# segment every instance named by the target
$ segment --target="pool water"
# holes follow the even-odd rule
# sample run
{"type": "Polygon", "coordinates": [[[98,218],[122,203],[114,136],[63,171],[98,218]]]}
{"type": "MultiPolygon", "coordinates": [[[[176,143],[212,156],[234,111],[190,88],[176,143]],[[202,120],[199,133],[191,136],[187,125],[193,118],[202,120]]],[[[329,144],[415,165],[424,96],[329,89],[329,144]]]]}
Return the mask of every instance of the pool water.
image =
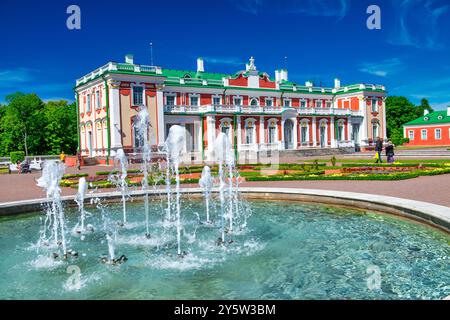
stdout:
{"type": "MultiPolygon", "coordinates": [[[[330,206],[285,202],[250,201],[251,215],[237,220],[232,243],[219,246],[215,243],[220,234],[220,221],[217,205],[210,211],[215,223],[211,225],[198,223],[206,218],[203,201],[185,200],[182,205],[183,230],[182,237],[182,250],[187,252],[183,258],[176,256],[176,232],[175,227],[162,223],[164,202],[152,201],[150,209],[150,239],[145,238],[143,202],[127,203],[128,224],[118,229],[115,252],[117,257],[124,253],[129,260],[119,266],[100,263],[100,256],[109,254],[98,208],[87,208],[90,214],[86,222],[94,226],[94,232],[81,236],[71,231],[79,220],[79,212],[74,208],[66,209],[68,246],[79,253],[78,257],[63,261],[51,258],[51,250],[37,247],[42,213],[14,217],[0,218],[0,299],[442,299],[450,294],[450,238],[447,234],[424,225],[391,216],[330,206]]],[[[105,208],[111,218],[120,221],[122,212],[121,204],[111,204],[105,208]]]]}

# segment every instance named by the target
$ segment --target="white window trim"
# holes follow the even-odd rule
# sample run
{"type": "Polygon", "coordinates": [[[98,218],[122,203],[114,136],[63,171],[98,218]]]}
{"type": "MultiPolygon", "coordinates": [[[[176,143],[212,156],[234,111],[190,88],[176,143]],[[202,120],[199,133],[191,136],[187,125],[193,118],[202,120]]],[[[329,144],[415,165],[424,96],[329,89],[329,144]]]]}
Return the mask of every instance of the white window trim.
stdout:
{"type": "Polygon", "coordinates": [[[213,102],[215,98],[219,98],[219,105],[222,105],[223,104],[222,100],[222,96],[217,94],[213,95],[212,94],[211,102],[214,106],[213,102]]]}
{"type": "Polygon", "coordinates": [[[86,112],[91,112],[92,109],[91,106],[92,108],[91,103],[91,95],[89,92],[86,96],[86,112]]]}
{"type": "Polygon", "coordinates": [[[237,105],[236,103],[236,99],[240,99],[240,103],[239,106],[242,106],[243,105],[243,101],[244,101],[242,96],[234,96],[233,99],[233,105],[237,105]]]}
{"type": "Polygon", "coordinates": [[[302,119],[300,122],[300,138],[299,136],[300,143],[309,143],[310,141],[310,129],[309,122],[311,122],[307,119],[302,119]],[[301,132],[303,127],[305,127],[307,128],[306,133],[306,141],[301,141],[301,132]]]}
{"type": "Polygon", "coordinates": [[[97,89],[95,92],[95,99],[96,105],[96,109],[100,109],[101,107],[100,91],[100,89],[97,89]]]}
{"type": "Polygon", "coordinates": [[[333,105],[332,101],[326,101],[325,103],[325,107],[328,108],[332,108],[333,106],[333,105]],[[329,103],[329,107],[328,105],[329,103]]]}
{"type": "Polygon", "coordinates": [[[228,122],[229,124],[229,132],[228,136],[230,140],[231,144],[233,144],[232,138],[233,130],[232,119],[227,117],[228,118],[223,118],[220,120],[219,131],[220,132],[222,132],[222,127],[224,126],[224,122],[228,122]]]}
{"type": "Polygon", "coordinates": [[[193,106],[200,106],[200,94],[195,93],[191,93],[188,98],[189,100],[189,105],[192,106],[191,99],[192,98],[194,97],[195,98],[196,96],[197,100],[197,104],[193,106]]]}
{"type": "Polygon", "coordinates": [[[378,99],[374,98],[371,98],[371,112],[379,112],[378,99]],[[374,108],[374,100],[375,102],[375,111],[374,108]]]}
{"type": "Polygon", "coordinates": [[[307,99],[300,99],[299,104],[299,108],[303,108],[307,108],[308,102],[307,104],[307,99]],[[302,103],[305,103],[303,104],[306,106],[302,107],[302,103]]]}
{"type": "Polygon", "coordinates": [[[256,97],[250,97],[249,100],[249,106],[251,106],[252,101],[256,100],[257,103],[256,106],[260,106],[260,102],[258,98],[256,97]]]}
{"type": "Polygon", "coordinates": [[[315,104],[315,108],[324,108],[323,107],[323,101],[321,100],[316,100],[315,104]],[[319,103],[320,103],[320,107],[319,107],[319,103]]]}
{"type": "Polygon", "coordinates": [[[267,122],[267,140],[269,144],[269,133],[270,123],[273,122],[275,123],[275,141],[271,143],[274,143],[272,144],[278,143],[279,139],[278,132],[278,121],[280,121],[276,118],[269,118],[267,122]]]}
{"type": "MultiPolygon", "coordinates": [[[[248,144],[255,144],[256,142],[256,119],[252,118],[247,118],[244,123],[244,136],[246,139],[247,133],[247,128],[249,123],[252,123],[253,127],[252,128],[252,141],[248,144]]],[[[246,144],[247,144],[246,140],[245,143],[246,144]]]]}
{"type": "Polygon", "coordinates": [[[136,104],[134,102],[134,93],[135,87],[141,87],[142,89],[142,105],[145,106],[145,85],[137,84],[132,84],[131,87],[131,98],[132,106],[136,106],[136,104]]]}
{"type": "Polygon", "coordinates": [[[440,128],[436,128],[434,131],[435,135],[435,140],[441,140],[442,138],[442,130],[440,128]],[[438,139],[437,134],[438,130],[440,134],[440,136],[438,139]]]}
{"type": "Polygon", "coordinates": [[[292,107],[292,99],[290,98],[284,98],[283,101],[283,107],[290,108],[292,107]],[[286,106],[286,102],[288,102],[288,106],[286,106]]]}
{"type": "Polygon", "coordinates": [[[408,137],[410,141],[413,140],[414,140],[415,136],[414,130],[409,130],[408,133],[408,137]]]}
{"type": "Polygon", "coordinates": [[[267,101],[271,101],[271,106],[268,107],[274,107],[274,99],[272,98],[265,98],[264,103],[266,107],[267,105],[267,101]]]}
{"type": "Polygon", "coordinates": [[[175,93],[166,93],[165,96],[165,104],[168,105],[167,101],[167,97],[174,97],[174,106],[178,105],[177,104],[177,94],[175,93]]]}
{"type": "Polygon", "coordinates": [[[428,130],[426,129],[422,129],[421,132],[421,140],[427,140],[428,140],[428,130]],[[425,134],[425,139],[424,138],[424,132],[425,134]]]}

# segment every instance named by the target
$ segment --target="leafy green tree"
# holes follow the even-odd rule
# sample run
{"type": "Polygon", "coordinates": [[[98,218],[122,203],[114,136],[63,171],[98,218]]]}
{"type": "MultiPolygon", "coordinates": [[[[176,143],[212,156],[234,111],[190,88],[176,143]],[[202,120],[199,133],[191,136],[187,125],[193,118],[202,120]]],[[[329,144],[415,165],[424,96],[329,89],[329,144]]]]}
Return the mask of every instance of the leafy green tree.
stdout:
{"type": "Polygon", "coordinates": [[[44,104],[40,98],[35,94],[24,94],[19,92],[5,97],[8,104],[1,119],[0,127],[1,135],[0,149],[2,154],[6,155],[11,151],[24,150],[26,155],[40,153],[44,151],[43,138],[43,123],[42,119],[44,104]]]}
{"type": "Polygon", "coordinates": [[[434,112],[433,108],[429,105],[429,101],[425,98],[421,100],[421,104],[420,105],[416,107],[416,118],[420,117],[424,115],[424,111],[427,110],[431,113],[434,112]]]}
{"type": "Polygon", "coordinates": [[[61,101],[50,101],[45,106],[45,134],[44,139],[47,153],[52,154],[59,154],[62,150],[67,154],[75,154],[77,147],[77,120],[76,107],[75,103],[69,104],[63,100],[61,101]]]}

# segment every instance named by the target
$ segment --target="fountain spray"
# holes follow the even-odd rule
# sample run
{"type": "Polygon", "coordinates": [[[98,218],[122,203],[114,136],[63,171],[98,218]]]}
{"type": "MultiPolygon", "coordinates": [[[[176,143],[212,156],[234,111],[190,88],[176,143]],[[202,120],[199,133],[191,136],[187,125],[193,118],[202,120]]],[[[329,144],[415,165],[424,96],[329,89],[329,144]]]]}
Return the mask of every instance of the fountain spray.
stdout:
{"type": "Polygon", "coordinates": [[[120,182],[120,186],[122,195],[123,217],[123,221],[124,225],[127,221],[126,210],[126,197],[127,184],[126,180],[127,174],[127,158],[125,154],[123,149],[119,149],[114,159],[120,162],[121,169],[120,182]]]}
{"type": "Polygon", "coordinates": [[[175,173],[176,183],[175,194],[176,192],[176,221],[177,235],[178,255],[181,255],[181,218],[180,195],[181,197],[180,188],[179,166],[181,159],[181,155],[184,149],[185,145],[185,130],[183,127],[176,125],[172,125],[169,131],[169,134],[165,143],[165,147],[168,155],[167,160],[167,164],[170,169],[175,173]]]}
{"type": "Polygon", "coordinates": [[[149,147],[148,138],[148,130],[150,126],[150,121],[148,112],[145,106],[140,111],[138,115],[137,127],[140,138],[141,137],[143,145],[142,150],[142,170],[143,174],[142,185],[142,190],[144,194],[144,202],[145,222],[146,232],[145,236],[148,238],[150,237],[149,226],[149,205],[148,186],[149,182],[148,175],[148,170],[149,164],[151,160],[151,152],[149,147]]]}
{"type": "Polygon", "coordinates": [[[67,251],[65,233],[65,219],[61,199],[61,190],[59,185],[64,173],[64,164],[53,160],[46,160],[43,167],[42,176],[37,181],[37,185],[45,190],[47,198],[51,201],[47,214],[53,223],[53,237],[57,247],[62,246],[64,257],[67,257],[67,251]]]}
{"type": "Polygon", "coordinates": [[[210,223],[209,211],[209,207],[210,195],[213,184],[213,182],[211,174],[211,170],[209,166],[205,166],[202,171],[201,179],[199,180],[199,184],[200,186],[203,190],[205,200],[206,214],[206,223],[210,223]]]}
{"type": "Polygon", "coordinates": [[[77,194],[75,198],[75,202],[76,202],[79,208],[80,216],[80,222],[81,226],[80,229],[80,233],[83,233],[85,230],[85,215],[84,204],[84,200],[87,190],[87,185],[85,177],[81,177],[79,180],[78,186],[78,190],[77,194]]]}

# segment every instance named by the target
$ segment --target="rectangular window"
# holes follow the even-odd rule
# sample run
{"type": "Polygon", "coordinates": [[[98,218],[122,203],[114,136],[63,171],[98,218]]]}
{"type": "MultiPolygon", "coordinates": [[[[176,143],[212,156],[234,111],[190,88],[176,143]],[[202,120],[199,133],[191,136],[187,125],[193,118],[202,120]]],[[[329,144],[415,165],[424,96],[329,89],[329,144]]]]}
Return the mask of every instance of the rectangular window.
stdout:
{"type": "Polygon", "coordinates": [[[435,129],[435,138],[436,140],[440,140],[441,138],[441,129],[435,129]]]}
{"type": "Polygon", "coordinates": [[[306,101],[302,100],[301,102],[300,100],[300,107],[302,108],[306,108],[306,101]]]}
{"type": "Polygon", "coordinates": [[[428,130],[424,129],[422,130],[421,131],[421,139],[423,140],[427,140],[427,131],[428,130]]]}
{"type": "Polygon", "coordinates": [[[252,144],[253,142],[253,128],[251,127],[247,127],[245,131],[246,131],[246,144],[252,144]]]}
{"type": "Polygon", "coordinates": [[[167,95],[169,96],[166,96],[166,104],[170,106],[174,106],[175,104],[175,96],[171,95],[167,95]]]}
{"type": "Polygon", "coordinates": [[[213,97],[213,105],[220,105],[221,99],[220,97],[213,97]]]}
{"type": "Polygon", "coordinates": [[[378,112],[378,104],[376,99],[372,99],[371,102],[372,113],[373,112],[378,112]]]}
{"type": "Polygon", "coordinates": [[[133,105],[136,106],[143,105],[143,87],[138,86],[134,86],[136,87],[133,87],[133,105]]]}
{"type": "Polygon", "coordinates": [[[291,105],[291,101],[286,99],[285,101],[284,99],[284,107],[290,107],[291,105]]]}
{"type": "Polygon", "coordinates": [[[322,108],[322,101],[316,101],[316,108],[322,108]]]}
{"type": "Polygon", "coordinates": [[[410,142],[412,140],[414,140],[414,132],[415,131],[411,130],[409,132],[409,138],[410,142]]]}
{"type": "Polygon", "coordinates": [[[271,99],[267,99],[266,98],[265,103],[267,107],[272,107],[273,105],[273,100],[271,99]]]}
{"type": "Polygon", "coordinates": [[[302,143],[306,143],[308,141],[307,136],[307,132],[308,128],[306,126],[302,126],[301,129],[301,141],[302,143]]]}
{"type": "Polygon", "coordinates": [[[242,98],[238,97],[235,97],[234,100],[234,104],[238,106],[241,106],[242,104],[242,98]]]}
{"type": "Polygon", "coordinates": [[[91,112],[91,96],[92,95],[88,94],[86,100],[86,112],[91,112]]]}
{"type": "Polygon", "coordinates": [[[199,100],[198,96],[190,96],[190,105],[193,106],[198,106],[199,104],[199,100]]]}
{"type": "Polygon", "coordinates": [[[96,91],[95,95],[96,99],[96,108],[99,109],[101,108],[100,93],[100,91],[96,91]]]}
{"type": "Polygon", "coordinates": [[[326,108],[331,108],[331,102],[327,101],[326,104],[326,108]]]}

